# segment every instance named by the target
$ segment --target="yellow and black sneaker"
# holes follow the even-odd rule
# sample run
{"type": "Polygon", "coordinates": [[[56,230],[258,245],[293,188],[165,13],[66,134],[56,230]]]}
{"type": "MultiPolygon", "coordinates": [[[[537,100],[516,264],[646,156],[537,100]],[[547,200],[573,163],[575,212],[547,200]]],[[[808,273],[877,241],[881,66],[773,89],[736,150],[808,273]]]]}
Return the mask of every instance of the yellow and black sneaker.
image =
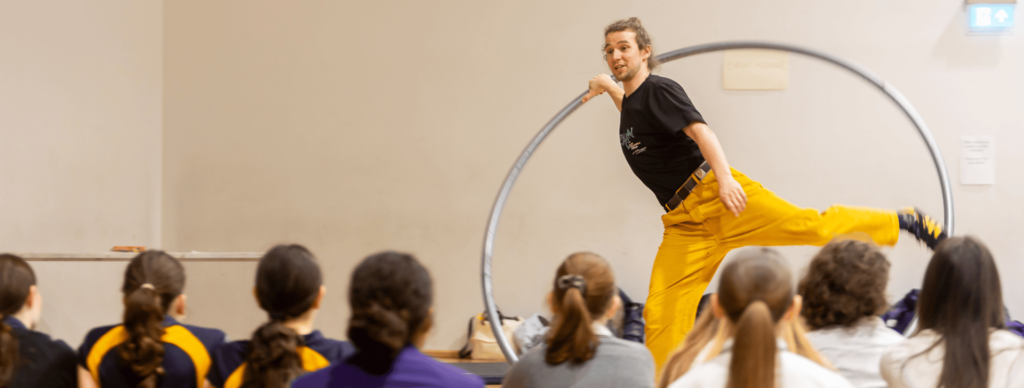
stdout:
{"type": "Polygon", "coordinates": [[[908,207],[898,211],[899,224],[900,228],[905,230],[912,234],[918,240],[922,242],[931,249],[934,250],[937,245],[947,237],[940,224],[936,222],[933,218],[923,213],[918,208],[908,207]]]}

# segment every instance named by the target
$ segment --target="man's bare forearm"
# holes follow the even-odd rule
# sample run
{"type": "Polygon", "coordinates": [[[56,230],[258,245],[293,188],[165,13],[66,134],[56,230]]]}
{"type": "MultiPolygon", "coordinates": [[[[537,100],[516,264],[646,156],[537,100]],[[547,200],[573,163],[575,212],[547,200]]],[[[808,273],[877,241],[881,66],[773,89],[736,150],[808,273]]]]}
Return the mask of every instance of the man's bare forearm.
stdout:
{"type": "Polygon", "coordinates": [[[726,158],[725,154],[716,136],[705,123],[695,122],[684,128],[684,133],[696,142],[705,159],[709,164],[714,172],[718,180],[728,179],[732,179],[731,170],[726,158]]]}
{"type": "Polygon", "coordinates": [[[615,84],[614,87],[607,88],[607,92],[615,104],[620,113],[622,109],[622,103],[624,96],[624,90],[620,88],[615,84]]]}

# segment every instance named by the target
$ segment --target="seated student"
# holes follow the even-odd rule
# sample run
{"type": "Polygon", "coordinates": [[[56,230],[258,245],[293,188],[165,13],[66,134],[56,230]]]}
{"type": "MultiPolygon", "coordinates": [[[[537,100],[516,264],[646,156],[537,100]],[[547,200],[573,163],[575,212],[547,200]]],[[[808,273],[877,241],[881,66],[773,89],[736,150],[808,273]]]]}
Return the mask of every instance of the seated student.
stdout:
{"type": "Polygon", "coordinates": [[[483,387],[483,381],[480,377],[466,374],[460,369],[437,361],[419,352],[433,323],[433,291],[432,280],[427,270],[411,255],[393,252],[385,252],[365,258],[353,272],[349,292],[351,315],[347,336],[356,348],[356,353],[341,362],[302,376],[295,380],[291,387],[300,388],[342,387],[351,388],[392,387],[450,387],[454,388],[483,387]]]}
{"type": "Polygon", "coordinates": [[[883,351],[891,346],[902,342],[904,337],[886,326],[879,316],[888,307],[885,296],[890,265],[885,256],[871,243],[853,240],[834,240],[823,247],[812,260],[806,274],[798,285],[798,293],[802,296],[803,304],[801,315],[812,331],[806,334],[816,350],[831,361],[839,373],[857,387],[887,387],[886,382],[882,379],[879,364],[883,351]]]}
{"type": "Polygon", "coordinates": [[[224,342],[225,334],[219,330],[180,324],[176,319],[184,317],[186,298],[182,292],[185,284],[184,269],[178,260],[161,251],[146,251],[134,257],[126,269],[122,289],[124,306],[123,324],[95,328],[88,333],[79,349],[79,386],[111,388],[202,387],[211,364],[209,351],[215,346],[224,342]]]}
{"type": "Polygon", "coordinates": [[[6,254],[0,254],[0,324],[0,387],[75,387],[77,383],[75,371],[76,359],[74,351],[63,341],[53,340],[47,335],[33,330],[41,315],[42,299],[37,287],[34,272],[27,262],[17,256],[6,254]]]}
{"type": "Polygon", "coordinates": [[[612,271],[607,262],[595,253],[573,253],[558,267],[548,299],[555,316],[544,344],[528,351],[511,369],[504,378],[503,387],[511,388],[578,387],[654,387],[654,370],[653,356],[644,346],[638,343],[615,338],[607,327],[607,321],[614,316],[620,302],[612,271]]]}
{"type": "Polygon", "coordinates": [[[882,355],[881,366],[882,376],[892,388],[913,387],[929,388],[992,387],[1024,387],[1024,368],[1021,364],[1024,353],[1024,339],[1004,329],[1004,312],[999,274],[992,256],[986,247],[973,237],[951,237],[938,245],[925,273],[924,281],[917,304],[918,331],[905,341],[890,348],[882,355]]]}
{"type": "MultiPolygon", "coordinates": [[[[723,346],[729,339],[729,333],[723,329],[722,320],[716,317],[714,313],[709,310],[700,314],[693,328],[679,348],[672,353],[667,360],[658,380],[657,388],[665,388],[687,372],[696,360],[704,362],[720,353],[723,346]]],[[[806,331],[799,320],[784,320],[779,323],[779,336],[785,343],[788,350],[793,353],[808,359],[827,369],[833,369],[831,363],[815,350],[807,338],[806,331]]],[[[710,293],[707,301],[710,306],[710,293]]]]}
{"type": "Polygon", "coordinates": [[[326,290],[323,285],[321,271],[313,254],[301,245],[278,245],[267,252],[259,261],[254,292],[259,306],[268,313],[270,319],[253,333],[251,340],[236,341],[218,346],[212,352],[213,365],[207,378],[214,388],[279,388],[286,387],[296,377],[307,372],[317,370],[339,361],[354,353],[354,349],[349,343],[325,338],[319,331],[313,329],[314,319],[326,290]]]}
{"type": "Polygon", "coordinates": [[[742,253],[721,271],[718,293],[712,296],[711,307],[713,313],[719,320],[720,330],[727,339],[713,342],[707,356],[698,358],[684,375],[670,384],[670,388],[707,387],[737,387],[756,388],[789,387],[852,387],[843,377],[813,361],[789,351],[785,337],[790,329],[781,323],[796,319],[800,309],[800,296],[794,296],[791,274],[783,260],[775,251],[763,248],[742,253]]]}

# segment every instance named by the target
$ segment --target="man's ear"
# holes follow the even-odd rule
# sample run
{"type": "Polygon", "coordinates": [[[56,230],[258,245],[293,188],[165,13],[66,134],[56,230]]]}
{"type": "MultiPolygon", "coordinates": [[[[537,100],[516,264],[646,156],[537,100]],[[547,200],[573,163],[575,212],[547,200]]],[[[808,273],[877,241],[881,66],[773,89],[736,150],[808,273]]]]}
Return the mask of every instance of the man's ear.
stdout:
{"type": "Polygon", "coordinates": [[[719,319],[725,318],[725,314],[724,310],[720,305],[718,299],[718,295],[718,293],[711,294],[711,305],[712,311],[715,317],[719,319]]]}

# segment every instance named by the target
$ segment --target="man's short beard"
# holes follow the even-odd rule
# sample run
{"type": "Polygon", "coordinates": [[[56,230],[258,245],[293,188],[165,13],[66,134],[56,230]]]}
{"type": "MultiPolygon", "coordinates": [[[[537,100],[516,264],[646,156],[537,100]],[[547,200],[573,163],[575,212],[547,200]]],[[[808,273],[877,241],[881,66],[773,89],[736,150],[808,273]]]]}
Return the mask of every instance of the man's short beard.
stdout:
{"type": "MultiPolygon", "coordinates": [[[[631,69],[625,74],[623,78],[618,78],[619,83],[620,82],[626,82],[632,79],[639,72],[639,68],[635,68],[637,69],[631,69]]],[[[641,66],[644,66],[646,64],[641,63],[641,66]]]]}

